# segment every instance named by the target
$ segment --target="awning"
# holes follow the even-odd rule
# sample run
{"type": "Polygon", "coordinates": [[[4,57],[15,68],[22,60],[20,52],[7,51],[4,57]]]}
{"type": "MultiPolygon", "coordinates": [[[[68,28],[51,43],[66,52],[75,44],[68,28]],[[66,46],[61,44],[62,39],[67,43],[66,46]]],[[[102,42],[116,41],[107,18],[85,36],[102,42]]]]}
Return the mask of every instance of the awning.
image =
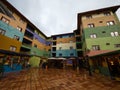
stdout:
{"type": "Polygon", "coordinates": [[[48,60],[56,60],[58,58],[50,57],[52,58],[48,58],[48,60]]]}
{"type": "Polygon", "coordinates": [[[0,49],[0,53],[2,54],[15,56],[31,56],[29,55],[24,53],[20,53],[7,50],[4,50],[0,49]]]}
{"type": "Polygon", "coordinates": [[[120,50],[100,50],[98,51],[92,51],[89,53],[88,54],[89,58],[90,57],[103,56],[118,54],[120,54],[120,50]]]}

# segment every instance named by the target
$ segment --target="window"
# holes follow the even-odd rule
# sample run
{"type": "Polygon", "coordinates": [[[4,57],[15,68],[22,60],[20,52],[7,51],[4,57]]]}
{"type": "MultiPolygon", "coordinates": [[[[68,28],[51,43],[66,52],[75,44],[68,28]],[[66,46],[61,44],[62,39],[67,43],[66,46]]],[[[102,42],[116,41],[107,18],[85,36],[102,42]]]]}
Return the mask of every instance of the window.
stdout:
{"type": "Polygon", "coordinates": [[[114,37],[115,36],[119,36],[119,33],[117,32],[111,32],[111,36],[114,37]]]}
{"type": "Polygon", "coordinates": [[[59,56],[62,56],[62,53],[59,53],[59,56]]]}
{"type": "Polygon", "coordinates": [[[34,37],[35,40],[37,40],[37,37],[34,37]]]}
{"type": "Polygon", "coordinates": [[[90,38],[96,38],[96,34],[92,34],[91,33],[90,38]]]}
{"type": "Polygon", "coordinates": [[[115,22],[113,21],[108,21],[107,24],[107,26],[114,25],[115,25],[115,22]]]}
{"type": "Polygon", "coordinates": [[[107,16],[111,15],[111,13],[109,12],[105,12],[104,15],[107,16]]]}
{"type": "Polygon", "coordinates": [[[19,41],[20,37],[15,35],[14,34],[14,39],[19,41]]]}
{"type": "Polygon", "coordinates": [[[87,19],[91,19],[92,17],[92,15],[87,15],[86,17],[87,19]]]}
{"type": "Polygon", "coordinates": [[[116,48],[120,48],[120,44],[114,44],[115,49],[116,48]]]}
{"type": "Polygon", "coordinates": [[[24,24],[26,22],[20,18],[20,20],[19,21],[24,24]]]}
{"type": "Polygon", "coordinates": [[[62,41],[60,41],[59,44],[62,44],[62,41]]]}
{"type": "Polygon", "coordinates": [[[22,32],[22,28],[18,26],[17,25],[17,29],[21,32],[22,32]]]}
{"type": "Polygon", "coordinates": [[[110,43],[106,43],[106,45],[110,45],[110,43]]]}
{"type": "Polygon", "coordinates": [[[95,27],[93,23],[87,25],[89,26],[87,27],[91,28],[95,27]]]}
{"type": "Polygon", "coordinates": [[[5,35],[5,30],[0,29],[0,35],[5,35]]]}
{"type": "Polygon", "coordinates": [[[100,50],[100,46],[98,45],[92,45],[92,50],[100,50]]]}
{"type": "Polygon", "coordinates": [[[10,21],[4,17],[2,17],[1,20],[6,23],[9,24],[10,21]]]}
{"type": "Polygon", "coordinates": [[[35,47],[37,48],[37,45],[35,43],[34,46],[35,47]]]}
{"type": "Polygon", "coordinates": [[[119,33],[118,32],[114,32],[115,36],[119,36],[119,33]]]}
{"type": "Polygon", "coordinates": [[[70,50],[74,49],[73,48],[73,46],[70,46],[70,50]]]}
{"type": "Polygon", "coordinates": [[[107,33],[104,31],[102,31],[102,33],[107,33]]]}
{"type": "Polygon", "coordinates": [[[72,35],[69,35],[69,37],[72,37],[72,35]]]}
{"type": "Polygon", "coordinates": [[[74,54],[72,53],[70,53],[70,56],[74,56],[74,54]]]}
{"type": "Polygon", "coordinates": [[[59,37],[62,38],[62,36],[59,37]]]}
{"type": "Polygon", "coordinates": [[[59,50],[63,49],[61,48],[63,47],[59,47],[59,50]]]}
{"type": "Polygon", "coordinates": [[[16,47],[14,46],[10,46],[10,51],[16,51],[16,47]]]}
{"type": "Polygon", "coordinates": [[[103,23],[103,21],[99,21],[99,23],[103,23]]]}
{"type": "Polygon", "coordinates": [[[71,43],[73,43],[73,41],[68,41],[71,43]]]}

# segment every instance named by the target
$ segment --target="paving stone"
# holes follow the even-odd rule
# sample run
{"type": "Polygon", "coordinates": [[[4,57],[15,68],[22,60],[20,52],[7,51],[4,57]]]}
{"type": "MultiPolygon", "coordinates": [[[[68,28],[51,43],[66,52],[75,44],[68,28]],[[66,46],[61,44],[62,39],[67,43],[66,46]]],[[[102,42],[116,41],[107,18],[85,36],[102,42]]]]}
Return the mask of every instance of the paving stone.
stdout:
{"type": "Polygon", "coordinates": [[[111,80],[108,78],[104,76],[97,74],[92,75],[94,76],[90,76],[89,77],[88,72],[80,73],[80,74],[75,71],[74,71],[71,69],[67,70],[59,69],[50,69],[46,70],[42,69],[32,68],[28,70],[23,70],[19,72],[15,73],[9,73],[5,74],[5,77],[0,80],[0,90],[119,90],[120,88],[120,82],[115,81],[111,80]]]}

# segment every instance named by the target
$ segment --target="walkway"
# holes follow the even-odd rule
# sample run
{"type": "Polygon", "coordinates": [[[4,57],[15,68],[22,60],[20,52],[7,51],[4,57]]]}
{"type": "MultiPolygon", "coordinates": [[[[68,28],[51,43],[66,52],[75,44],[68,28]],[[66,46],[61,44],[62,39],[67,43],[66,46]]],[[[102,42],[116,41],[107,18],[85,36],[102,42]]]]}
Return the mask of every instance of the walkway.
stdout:
{"type": "Polygon", "coordinates": [[[10,73],[5,75],[5,77],[0,80],[0,90],[120,90],[120,82],[110,80],[110,79],[103,76],[97,75],[91,76],[91,77],[86,74],[88,72],[84,72],[84,74],[77,74],[75,71],[71,70],[53,69],[44,70],[40,69],[40,70],[36,68],[32,68],[29,70],[25,70],[15,73],[10,73]]]}

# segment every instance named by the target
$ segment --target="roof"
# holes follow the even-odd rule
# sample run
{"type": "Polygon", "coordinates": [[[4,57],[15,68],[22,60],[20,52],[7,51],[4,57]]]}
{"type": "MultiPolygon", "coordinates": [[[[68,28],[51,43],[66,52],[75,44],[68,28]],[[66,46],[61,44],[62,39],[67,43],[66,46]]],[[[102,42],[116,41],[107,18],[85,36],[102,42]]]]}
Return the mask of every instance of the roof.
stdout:
{"type": "Polygon", "coordinates": [[[118,5],[116,6],[108,7],[95,10],[85,12],[79,13],[77,14],[80,16],[88,14],[98,13],[96,12],[100,13],[98,12],[111,11],[116,12],[118,8],[119,10],[120,6],[120,5],[118,5]]]}
{"type": "Polygon", "coordinates": [[[72,33],[67,33],[61,34],[53,35],[50,37],[57,36],[61,36],[74,34],[75,33],[70,32],[72,33]]]}
{"type": "Polygon", "coordinates": [[[93,51],[89,53],[88,54],[89,57],[94,57],[101,56],[105,56],[109,55],[110,56],[116,54],[120,54],[120,50],[101,50],[99,51],[93,51]]]}
{"type": "Polygon", "coordinates": [[[95,10],[88,11],[80,13],[78,13],[77,18],[77,29],[80,29],[81,20],[80,20],[82,16],[87,15],[94,14],[95,12],[95,14],[100,12],[111,11],[116,12],[120,7],[120,5],[118,5],[116,6],[108,7],[95,10]]]}
{"type": "Polygon", "coordinates": [[[30,22],[32,21],[30,21],[23,15],[13,6],[6,0],[1,0],[1,2],[2,2],[9,7],[10,7],[10,9],[16,13],[21,17],[24,19],[22,20],[24,20],[33,27],[35,28],[33,29],[39,30],[42,35],[44,35],[46,39],[47,37],[44,33],[40,31],[40,29],[39,29],[32,23],[30,22]]]}

